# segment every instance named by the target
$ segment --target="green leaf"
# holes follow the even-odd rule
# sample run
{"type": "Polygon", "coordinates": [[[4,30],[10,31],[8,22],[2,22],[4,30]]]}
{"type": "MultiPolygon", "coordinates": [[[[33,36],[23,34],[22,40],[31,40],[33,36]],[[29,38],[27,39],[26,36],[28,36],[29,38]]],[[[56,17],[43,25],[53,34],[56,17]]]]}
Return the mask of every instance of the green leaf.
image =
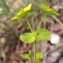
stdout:
{"type": "Polygon", "coordinates": [[[37,61],[43,57],[43,54],[41,53],[36,53],[36,61],[37,61]]]}
{"type": "Polygon", "coordinates": [[[29,4],[28,6],[23,9],[19,10],[21,11],[17,13],[18,14],[14,16],[11,20],[17,20],[15,19],[26,17],[28,13],[31,9],[32,4],[29,4]]]}
{"type": "Polygon", "coordinates": [[[31,56],[32,52],[32,50],[30,50],[29,53],[29,58],[31,56]]]}
{"type": "Polygon", "coordinates": [[[33,33],[25,33],[20,35],[20,40],[26,43],[31,43],[35,41],[35,35],[34,37],[33,33]]]}
{"type": "Polygon", "coordinates": [[[48,6],[44,5],[46,4],[41,3],[41,5],[39,5],[41,9],[45,12],[50,15],[54,15],[58,16],[60,14],[58,13],[48,6]]]}
{"type": "Polygon", "coordinates": [[[38,29],[37,34],[37,38],[41,40],[48,40],[50,37],[50,33],[47,29],[43,28],[42,29],[38,29]]]}
{"type": "Polygon", "coordinates": [[[21,57],[25,59],[29,59],[29,55],[27,54],[22,54],[21,57]]]}

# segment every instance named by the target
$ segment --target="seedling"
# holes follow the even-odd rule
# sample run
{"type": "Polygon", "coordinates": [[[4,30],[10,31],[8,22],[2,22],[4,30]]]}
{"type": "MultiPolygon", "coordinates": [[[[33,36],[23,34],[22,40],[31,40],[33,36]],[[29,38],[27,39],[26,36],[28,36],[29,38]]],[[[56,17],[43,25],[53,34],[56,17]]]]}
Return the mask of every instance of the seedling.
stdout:
{"type": "Polygon", "coordinates": [[[32,54],[32,53],[31,49],[28,54],[22,54],[21,57],[25,59],[28,59],[29,61],[29,63],[30,63],[30,58],[32,54]]]}
{"type": "MultiPolygon", "coordinates": [[[[28,15],[31,9],[32,5],[33,4],[30,4],[26,7],[23,9],[21,9],[19,13],[16,13],[18,14],[14,16],[11,20],[15,20],[19,18],[24,18],[26,21],[31,32],[28,32],[20,35],[20,40],[24,42],[25,43],[34,43],[34,56],[33,60],[34,58],[34,63],[35,63],[40,59],[42,58],[43,54],[39,52],[40,53],[36,53],[36,40],[38,39],[44,41],[49,39],[50,37],[50,33],[47,29],[43,28],[40,27],[41,23],[43,22],[47,15],[48,14],[52,16],[53,16],[57,15],[55,16],[59,15],[59,14],[55,12],[52,8],[50,8],[42,3],[42,4],[38,6],[42,9],[42,10],[46,12],[45,16],[42,18],[38,25],[36,30],[34,32],[27,18],[28,15]]],[[[29,61],[29,63],[30,63],[31,52],[30,50],[28,54],[22,54],[21,57],[25,59],[28,59],[29,61]]]]}
{"type": "MultiPolygon", "coordinates": [[[[32,60],[30,59],[32,54],[32,53],[31,49],[28,54],[22,54],[21,57],[25,59],[28,59],[29,61],[29,63],[32,63],[30,61],[32,60]]],[[[36,61],[37,61],[42,58],[43,54],[42,56],[42,53],[38,52],[40,53],[36,53],[36,61]]]]}

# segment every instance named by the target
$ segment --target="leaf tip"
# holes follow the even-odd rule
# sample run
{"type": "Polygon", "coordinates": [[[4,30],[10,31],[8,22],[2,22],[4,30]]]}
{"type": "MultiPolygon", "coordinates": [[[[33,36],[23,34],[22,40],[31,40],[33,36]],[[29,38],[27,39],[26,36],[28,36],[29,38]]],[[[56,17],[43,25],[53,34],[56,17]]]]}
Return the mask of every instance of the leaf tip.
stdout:
{"type": "Polygon", "coordinates": [[[13,16],[15,17],[11,18],[11,20],[15,20],[19,18],[20,17],[13,16]]]}

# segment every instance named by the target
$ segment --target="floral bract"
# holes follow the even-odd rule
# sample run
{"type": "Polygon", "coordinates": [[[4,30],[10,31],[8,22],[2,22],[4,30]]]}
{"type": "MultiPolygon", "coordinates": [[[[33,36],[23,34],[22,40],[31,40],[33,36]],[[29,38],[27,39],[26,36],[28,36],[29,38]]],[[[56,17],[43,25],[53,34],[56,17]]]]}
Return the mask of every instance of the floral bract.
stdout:
{"type": "Polygon", "coordinates": [[[44,5],[46,4],[41,3],[41,5],[39,5],[42,10],[48,14],[53,15],[59,16],[58,15],[60,14],[56,12],[54,10],[48,6],[44,5]]]}
{"type": "Polygon", "coordinates": [[[14,16],[11,20],[14,20],[20,18],[26,17],[26,16],[31,9],[32,4],[29,4],[28,6],[22,9],[21,9],[19,13],[16,13],[18,14],[14,16]]]}

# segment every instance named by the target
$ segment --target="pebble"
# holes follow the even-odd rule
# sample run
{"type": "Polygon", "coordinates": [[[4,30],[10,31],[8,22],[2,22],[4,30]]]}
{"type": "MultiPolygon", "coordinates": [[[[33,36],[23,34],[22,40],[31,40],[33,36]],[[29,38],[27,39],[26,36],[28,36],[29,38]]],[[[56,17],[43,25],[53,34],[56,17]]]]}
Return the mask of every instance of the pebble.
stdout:
{"type": "Polygon", "coordinates": [[[52,33],[50,39],[50,43],[53,44],[58,44],[60,41],[60,36],[58,34],[54,33],[52,33]]]}

